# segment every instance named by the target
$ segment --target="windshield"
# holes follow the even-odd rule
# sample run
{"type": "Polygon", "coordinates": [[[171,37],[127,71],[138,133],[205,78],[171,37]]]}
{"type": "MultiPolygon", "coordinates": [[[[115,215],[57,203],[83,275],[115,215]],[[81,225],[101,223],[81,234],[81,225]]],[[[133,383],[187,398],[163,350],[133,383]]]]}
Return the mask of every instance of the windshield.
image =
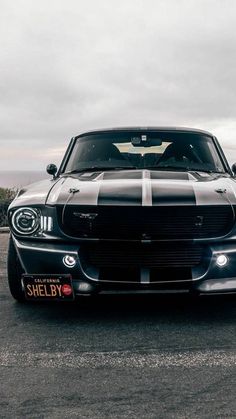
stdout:
{"type": "Polygon", "coordinates": [[[187,170],[217,172],[221,173],[224,172],[224,168],[214,143],[210,137],[194,133],[166,132],[119,132],[115,131],[110,133],[102,133],[85,136],[78,138],[72,151],[64,171],[68,173],[86,170],[92,170],[133,169],[176,170],[187,170]]]}

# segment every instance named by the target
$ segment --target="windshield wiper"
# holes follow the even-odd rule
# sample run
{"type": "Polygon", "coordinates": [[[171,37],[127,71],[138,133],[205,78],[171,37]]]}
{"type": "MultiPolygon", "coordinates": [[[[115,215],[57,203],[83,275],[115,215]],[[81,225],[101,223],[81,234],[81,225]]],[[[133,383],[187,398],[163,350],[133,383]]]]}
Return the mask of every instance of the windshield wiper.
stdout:
{"type": "Polygon", "coordinates": [[[143,169],[160,170],[169,170],[174,171],[172,170],[180,171],[178,170],[184,171],[192,170],[190,169],[185,167],[175,166],[169,166],[165,165],[167,166],[148,166],[143,169]]]}
{"type": "Polygon", "coordinates": [[[68,172],[64,172],[64,174],[73,174],[87,172],[92,171],[90,172],[99,171],[104,171],[121,170],[127,170],[136,169],[136,167],[134,166],[117,166],[113,167],[103,166],[89,166],[91,167],[86,167],[82,169],[76,169],[68,172]]]}
{"type": "Polygon", "coordinates": [[[191,171],[198,172],[198,173],[200,172],[214,174],[224,174],[227,172],[223,171],[210,170],[204,169],[191,169],[191,171]]]}
{"type": "Polygon", "coordinates": [[[211,173],[209,174],[215,173],[222,174],[226,172],[217,171],[215,170],[196,168],[190,167],[172,166],[167,165],[165,166],[151,166],[145,167],[145,169],[158,170],[168,170],[175,171],[173,170],[180,171],[187,171],[198,172],[211,173]]]}

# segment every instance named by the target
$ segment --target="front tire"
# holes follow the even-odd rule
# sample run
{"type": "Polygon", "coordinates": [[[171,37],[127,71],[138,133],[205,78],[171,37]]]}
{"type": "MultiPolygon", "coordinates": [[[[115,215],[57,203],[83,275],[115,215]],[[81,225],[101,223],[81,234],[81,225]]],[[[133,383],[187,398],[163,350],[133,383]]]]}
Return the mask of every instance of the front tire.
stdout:
{"type": "Polygon", "coordinates": [[[24,291],[23,293],[21,282],[21,277],[24,272],[17,254],[13,240],[11,236],[10,235],[8,250],[7,268],[8,276],[8,281],[9,287],[11,294],[15,300],[16,299],[18,302],[24,302],[25,300],[24,291]]]}

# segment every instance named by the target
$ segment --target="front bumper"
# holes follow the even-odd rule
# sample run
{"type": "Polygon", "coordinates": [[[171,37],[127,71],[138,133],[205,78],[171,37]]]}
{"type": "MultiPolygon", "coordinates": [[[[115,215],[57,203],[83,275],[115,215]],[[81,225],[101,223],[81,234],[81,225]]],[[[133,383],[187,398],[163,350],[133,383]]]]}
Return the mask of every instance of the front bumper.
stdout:
{"type": "Polygon", "coordinates": [[[204,263],[192,269],[192,280],[182,280],[181,276],[177,280],[162,278],[158,278],[154,281],[140,280],[140,283],[134,282],[129,282],[129,279],[120,281],[113,281],[112,276],[110,281],[100,281],[97,270],[83,264],[83,262],[80,250],[80,245],[76,243],[41,242],[22,240],[13,237],[17,253],[26,274],[71,274],[73,281],[74,290],[76,294],[83,294],[95,292],[122,290],[142,291],[143,290],[177,290],[175,289],[194,290],[203,293],[215,293],[236,292],[236,243],[229,243],[208,244],[206,257],[204,263]],[[62,260],[65,255],[69,255],[76,258],[76,263],[75,267],[71,268],[66,267],[62,260]],[[224,253],[228,258],[228,264],[224,267],[218,267],[216,263],[217,255],[224,253]]]}

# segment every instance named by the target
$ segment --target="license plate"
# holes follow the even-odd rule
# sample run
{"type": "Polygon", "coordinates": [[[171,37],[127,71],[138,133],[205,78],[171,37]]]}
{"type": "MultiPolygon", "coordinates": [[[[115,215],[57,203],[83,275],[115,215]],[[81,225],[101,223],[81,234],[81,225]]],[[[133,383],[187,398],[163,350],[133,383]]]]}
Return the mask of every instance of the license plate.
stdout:
{"type": "Polygon", "coordinates": [[[70,275],[22,275],[22,283],[25,294],[26,300],[59,300],[68,301],[74,300],[74,293],[72,283],[72,279],[70,275]]]}

